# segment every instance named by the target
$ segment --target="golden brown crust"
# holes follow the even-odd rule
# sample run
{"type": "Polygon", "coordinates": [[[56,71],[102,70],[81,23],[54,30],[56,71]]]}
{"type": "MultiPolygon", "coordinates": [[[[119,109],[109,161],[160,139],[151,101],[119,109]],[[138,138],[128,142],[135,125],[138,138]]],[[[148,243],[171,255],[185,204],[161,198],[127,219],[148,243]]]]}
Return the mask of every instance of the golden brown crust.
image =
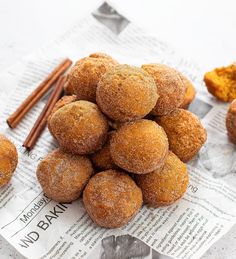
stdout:
{"type": "Polygon", "coordinates": [[[137,214],[142,205],[142,193],[139,187],[135,183],[131,177],[124,173],[120,171],[114,170],[108,170],[97,174],[91,178],[83,193],[83,199],[85,207],[89,215],[94,222],[98,225],[102,227],[109,228],[116,228],[124,226],[129,221],[137,214]]]}
{"type": "Polygon", "coordinates": [[[55,112],[52,116],[49,122],[49,127],[52,134],[58,142],[61,148],[65,151],[74,154],[87,154],[95,152],[102,147],[106,140],[108,128],[108,122],[104,115],[100,111],[97,106],[97,105],[90,102],[84,101],[77,101],[66,105],[55,112]]]}
{"type": "Polygon", "coordinates": [[[114,133],[114,131],[112,131],[108,133],[108,136],[107,141],[105,144],[101,149],[92,155],[92,161],[96,168],[100,169],[101,170],[116,169],[118,168],[113,161],[110,152],[110,142],[111,138],[114,133]]]}
{"type": "Polygon", "coordinates": [[[184,99],[186,89],[186,85],[182,82],[182,74],[176,70],[172,68],[162,64],[149,64],[145,65],[142,65],[142,68],[154,78],[159,96],[159,97],[153,110],[152,109],[152,114],[160,116],[168,114],[180,106],[184,99]]]}
{"type": "Polygon", "coordinates": [[[4,136],[5,135],[0,134],[0,186],[3,186],[7,184],[10,180],[17,166],[18,160],[18,154],[15,145],[8,139],[4,136]]]}
{"type": "Polygon", "coordinates": [[[170,151],[166,161],[162,169],[156,170],[148,174],[142,175],[136,175],[135,177],[137,184],[141,189],[143,194],[143,199],[146,204],[152,207],[166,206],[171,204],[182,197],[186,190],[188,185],[189,179],[187,170],[187,166],[174,154],[170,151]]]}
{"type": "Polygon", "coordinates": [[[86,156],[74,155],[69,154],[64,152],[59,149],[57,149],[47,155],[39,164],[36,172],[38,180],[43,190],[47,197],[59,202],[70,202],[79,198],[84,188],[87,183],[93,172],[92,165],[90,161],[86,156]]]}
{"type": "Polygon", "coordinates": [[[236,99],[234,100],[233,100],[229,107],[228,112],[227,110],[226,121],[226,126],[229,138],[235,145],[236,143],[236,99]]]}
{"type": "Polygon", "coordinates": [[[97,101],[96,100],[96,90],[98,82],[103,74],[108,70],[119,63],[113,59],[108,55],[101,53],[95,53],[78,61],[71,69],[68,74],[65,86],[65,90],[66,94],[73,95],[71,94],[76,94],[79,100],[85,100],[93,102],[97,101]]]}
{"type": "Polygon", "coordinates": [[[155,105],[158,97],[154,80],[146,72],[139,68],[127,65],[118,65],[104,74],[98,84],[97,91],[96,100],[99,106],[104,113],[112,120],[121,122],[130,121],[141,118],[148,114],[152,109],[155,105]]]}
{"type": "Polygon", "coordinates": [[[56,103],[51,113],[48,118],[48,122],[49,121],[53,113],[54,113],[58,110],[64,106],[68,104],[76,101],[77,100],[76,95],[73,95],[69,96],[64,96],[56,102],[56,103]]]}
{"type": "Polygon", "coordinates": [[[188,109],[189,105],[191,104],[195,97],[196,93],[195,89],[193,85],[187,78],[183,76],[182,80],[186,86],[185,97],[184,95],[184,100],[180,106],[180,108],[184,109],[188,109]]]}
{"type": "MultiPolygon", "coordinates": [[[[93,53],[88,56],[92,58],[93,58],[108,59],[116,63],[117,65],[117,61],[114,60],[110,55],[100,52],[95,52],[97,53],[93,53]]],[[[77,62],[79,62],[78,60],[77,62]]]]}
{"type": "Polygon", "coordinates": [[[233,64],[226,67],[217,68],[212,71],[208,72],[204,75],[204,80],[208,90],[211,94],[220,100],[227,102],[229,102],[236,98],[236,63],[233,64]]]}
{"type": "Polygon", "coordinates": [[[168,142],[167,137],[164,131],[156,122],[147,120],[140,120],[128,123],[121,126],[117,131],[112,137],[110,146],[110,150],[112,158],[115,164],[127,171],[137,174],[143,174],[151,172],[156,169],[161,167],[164,163],[168,153],[168,142]]]}
{"type": "Polygon", "coordinates": [[[181,109],[177,109],[177,110],[168,115],[160,117],[156,119],[159,125],[163,127],[168,137],[170,148],[170,150],[178,156],[182,161],[186,162],[192,159],[198,152],[202,146],[206,142],[207,134],[205,129],[202,125],[200,121],[195,115],[190,112],[186,110],[181,109]]]}

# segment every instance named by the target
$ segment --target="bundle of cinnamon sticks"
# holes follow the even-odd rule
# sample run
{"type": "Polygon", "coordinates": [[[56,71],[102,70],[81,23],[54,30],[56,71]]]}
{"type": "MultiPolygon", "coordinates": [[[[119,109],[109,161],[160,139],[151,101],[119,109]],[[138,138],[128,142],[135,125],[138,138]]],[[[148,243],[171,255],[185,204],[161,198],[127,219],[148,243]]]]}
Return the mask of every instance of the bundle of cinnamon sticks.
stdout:
{"type": "Polygon", "coordinates": [[[29,111],[42,97],[50,88],[55,85],[55,86],[45,106],[27,137],[23,144],[24,147],[30,150],[33,148],[38,139],[45,127],[47,123],[47,119],[51,112],[55,104],[61,96],[63,92],[63,88],[65,81],[65,76],[63,76],[67,69],[71,66],[72,62],[71,60],[67,58],[60,63],[40,84],[22,103],[16,110],[15,112],[11,114],[7,120],[7,122],[10,128],[15,128],[21,122],[24,117],[29,111]]]}

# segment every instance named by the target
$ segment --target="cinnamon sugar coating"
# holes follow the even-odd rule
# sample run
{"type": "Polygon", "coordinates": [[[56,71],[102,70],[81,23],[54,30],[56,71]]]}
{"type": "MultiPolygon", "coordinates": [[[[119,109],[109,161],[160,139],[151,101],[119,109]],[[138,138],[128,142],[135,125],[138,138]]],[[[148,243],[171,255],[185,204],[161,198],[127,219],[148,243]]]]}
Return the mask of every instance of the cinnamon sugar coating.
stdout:
{"type": "Polygon", "coordinates": [[[190,160],[197,154],[204,143],[205,143],[207,136],[206,130],[205,130],[197,116],[190,112],[186,110],[182,109],[178,109],[168,115],[160,117],[156,119],[159,125],[161,125],[165,131],[168,137],[169,142],[170,150],[178,156],[182,161],[186,162],[190,160]]]}
{"type": "Polygon", "coordinates": [[[187,170],[187,166],[173,153],[169,151],[169,154],[163,168],[154,171],[148,174],[142,175],[136,175],[135,177],[137,184],[141,189],[143,194],[143,199],[146,204],[152,207],[166,206],[171,204],[183,196],[188,186],[189,179],[187,170]]]}
{"type": "Polygon", "coordinates": [[[229,107],[228,112],[227,110],[226,121],[226,126],[229,138],[235,145],[236,143],[236,99],[234,100],[233,100],[229,107]]]}
{"type": "Polygon", "coordinates": [[[111,138],[114,133],[114,131],[112,131],[108,133],[108,137],[106,142],[104,146],[102,148],[92,155],[92,161],[96,168],[99,168],[100,170],[117,169],[117,167],[113,161],[110,152],[110,142],[111,138]]]}
{"type": "Polygon", "coordinates": [[[70,202],[79,198],[84,188],[87,183],[93,172],[92,164],[89,159],[85,156],[67,154],[58,148],[47,155],[39,164],[36,172],[38,180],[43,190],[47,197],[59,202],[70,202]]]}
{"type": "Polygon", "coordinates": [[[96,96],[96,100],[99,106],[104,113],[111,119],[115,121],[123,122],[130,121],[142,118],[146,115],[152,110],[156,103],[158,96],[156,89],[155,83],[152,77],[143,70],[137,67],[126,65],[119,65],[106,72],[101,79],[98,84],[96,96]]]}
{"type": "Polygon", "coordinates": [[[136,174],[143,174],[151,172],[163,166],[168,153],[168,140],[166,135],[164,131],[156,122],[147,120],[139,120],[122,125],[111,138],[110,150],[112,158],[115,164],[129,172],[136,174]]]}
{"type": "Polygon", "coordinates": [[[168,114],[180,106],[183,102],[186,89],[186,85],[182,82],[182,74],[173,68],[167,66],[162,64],[148,64],[142,65],[142,69],[143,69],[153,77],[155,81],[157,89],[157,93],[159,94],[159,99],[158,99],[154,108],[152,111],[153,114],[160,116],[168,114]]]}
{"type": "Polygon", "coordinates": [[[142,205],[142,193],[140,189],[136,184],[131,177],[124,173],[120,171],[114,170],[108,170],[99,173],[92,177],[86,187],[83,193],[83,201],[86,209],[89,215],[94,222],[98,225],[102,227],[109,228],[116,228],[124,226],[129,221],[137,214],[142,205]]]}
{"type": "Polygon", "coordinates": [[[106,140],[108,128],[108,122],[104,115],[100,111],[97,106],[97,105],[87,101],[78,101],[71,103],[64,106],[52,114],[51,118],[49,122],[49,127],[50,131],[55,138],[58,142],[60,146],[64,151],[74,154],[87,154],[95,152],[102,147],[106,140]]]}
{"type": "Polygon", "coordinates": [[[52,113],[56,112],[56,111],[67,104],[74,102],[77,100],[76,95],[72,95],[70,96],[64,96],[60,99],[57,102],[54,107],[52,111],[52,113]]]}
{"type": "Polygon", "coordinates": [[[18,154],[15,145],[7,138],[4,135],[0,134],[0,186],[3,186],[7,184],[10,180],[17,166],[18,160],[18,154]]]}
{"type": "Polygon", "coordinates": [[[64,89],[65,89],[66,94],[73,95],[71,94],[76,94],[79,100],[85,100],[93,102],[97,101],[96,100],[96,90],[98,82],[103,74],[108,70],[118,64],[118,62],[108,55],[101,53],[94,53],[87,57],[78,60],[68,73],[64,89]]]}
{"type": "Polygon", "coordinates": [[[56,102],[56,103],[49,117],[48,116],[48,121],[49,121],[53,113],[54,113],[61,108],[67,104],[74,102],[77,100],[76,95],[72,95],[70,96],[64,96],[56,102]]]}
{"type": "Polygon", "coordinates": [[[193,85],[190,81],[190,80],[183,76],[182,79],[182,80],[186,86],[186,89],[183,102],[182,103],[180,106],[180,108],[184,109],[188,109],[189,106],[193,101],[195,97],[196,93],[196,91],[193,85]]]}

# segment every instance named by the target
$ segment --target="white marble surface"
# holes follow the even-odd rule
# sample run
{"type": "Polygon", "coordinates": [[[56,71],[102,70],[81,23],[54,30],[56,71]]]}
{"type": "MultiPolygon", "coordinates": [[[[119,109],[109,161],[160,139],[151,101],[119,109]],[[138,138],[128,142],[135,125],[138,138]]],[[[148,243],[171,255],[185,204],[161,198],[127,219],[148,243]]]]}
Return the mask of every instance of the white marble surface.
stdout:
{"type": "MultiPolygon", "coordinates": [[[[207,71],[217,66],[226,65],[236,60],[236,17],[235,13],[236,7],[236,0],[200,0],[196,1],[192,0],[167,0],[163,1],[157,0],[123,0],[115,1],[109,1],[113,4],[132,21],[146,29],[147,31],[168,42],[184,56],[194,60],[199,64],[203,71],[207,71]]],[[[68,1],[64,0],[0,0],[0,69],[2,70],[12,64],[20,58],[52,40],[59,35],[75,21],[79,19],[88,12],[96,7],[102,1],[92,0],[72,0],[68,1]]],[[[213,246],[206,254],[204,258],[221,259],[219,258],[230,259],[236,258],[236,227],[235,227],[213,246]]],[[[7,242],[0,238],[0,258],[3,259],[15,258],[20,259],[22,258],[7,242]]]]}

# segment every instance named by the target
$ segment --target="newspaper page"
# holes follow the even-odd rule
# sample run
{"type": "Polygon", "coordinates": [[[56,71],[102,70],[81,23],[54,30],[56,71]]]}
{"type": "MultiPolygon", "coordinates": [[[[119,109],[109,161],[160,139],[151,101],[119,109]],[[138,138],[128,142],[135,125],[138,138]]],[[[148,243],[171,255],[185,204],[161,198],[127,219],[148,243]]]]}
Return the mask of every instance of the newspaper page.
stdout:
{"type": "Polygon", "coordinates": [[[0,234],[26,258],[40,258],[44,259],[65,258],[113,259],[136,258],[200,258],[208,248],[228,231],[236,222],[236,206],[235,147],[228,142],[224,122],[226,111],[225,105],[220,104],[208,95],[202,83],[202,76],[195,64],[181,57],[169,46],[163,42],[149,35],[129,21],[106,3],[105,3],[93,13],[77,23],[59,38],[47,46],[28,56],[0,75],[0,97],[3,101],[0,105],[0,131],[7,135],[16,145],[19,153],[19,164],[12,180],[8,185],[0,189],[0,211],[1,215],[0,234]],[[26,97],[39,83],[63,58],[68,57],[74,61],[96,51],[109,53],[121,63],[127,63],[139,66],[144,63],[162,63],[175,67],[192,80],[197,89],[197,97],[189,109],[200,117],[208,133],[208,141],[195,159],[188,164],[190,176],[190,182],[186,193],[183,198],[171,206],[154,209],[143,206],[139,213],[124,227],[117,229],[107,229],[96,226],[90,219],[85,210],[81,199],[71,203],[57,203],[45,197],[37,181],[35,173],[37,165],[47,153],[58,147],[46,128],[33,150],[29,152],[22,147],[22,143],[44,105],[47,95],[30,111],[17,128],[13,130],[7,127],[6,119],[26,97]]]}

